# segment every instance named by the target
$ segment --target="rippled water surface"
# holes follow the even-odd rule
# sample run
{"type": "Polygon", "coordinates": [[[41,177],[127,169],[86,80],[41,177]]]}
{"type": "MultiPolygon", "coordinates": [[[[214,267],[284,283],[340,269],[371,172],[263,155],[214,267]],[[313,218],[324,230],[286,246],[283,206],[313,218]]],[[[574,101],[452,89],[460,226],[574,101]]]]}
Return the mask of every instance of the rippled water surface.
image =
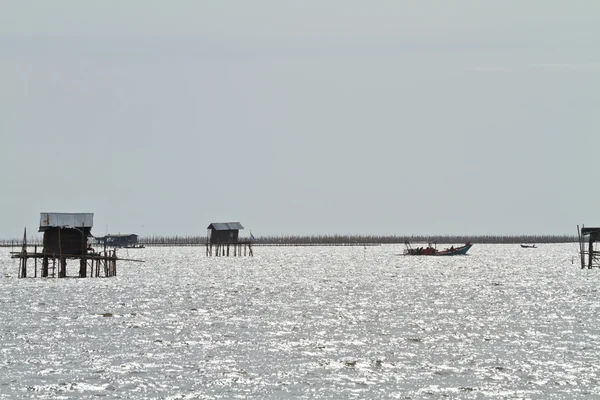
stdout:
{"type": "MultiPolygon", "coordinates": [[[[599,398],[600,390],[599,270],[581,270],[577,265],[575,244],[539,245],[537,249],[522,249],[517,245],[475,245],[466,257],[403,257],[402,246],[350,247],[255,247],[255,257],[206,258],[202,248],[151,248],[122,251],[120,255],[147,260],[142,264],[121,261],[116,278],[17,279],[17,261],[9,259],[9,249],[0,249],[0,399],[39,398],[215,399],[424,398],[507,399],[599,398]]],[[[78,269],[73,261],[68,274],[75,275],[78,269]]]]}

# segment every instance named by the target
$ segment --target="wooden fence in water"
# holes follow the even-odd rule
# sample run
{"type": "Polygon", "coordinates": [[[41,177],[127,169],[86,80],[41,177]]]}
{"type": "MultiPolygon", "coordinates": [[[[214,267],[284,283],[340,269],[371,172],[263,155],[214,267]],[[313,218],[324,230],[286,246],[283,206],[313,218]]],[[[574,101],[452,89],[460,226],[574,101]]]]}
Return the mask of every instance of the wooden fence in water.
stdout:
{"type": "MultiPolygon", "coordinates": [[[[386,244],[423,243],[458,244],[469,242],[479,244],[504,244],[533,243],[537,244],[552,243],[578,243],[578,238],[574,235],[475,235],[471,236],[463,235],[282,235],[278,236],[261,236],[252,241],[252,246],[364,246],[386,244]]],[[[207,240],[206,236],[174,235],[176,236],[148,236],[139,238],[138,243],[145,246],[206,246],[207,240]]],[[[0,239],[0,247],[22,248],[23,239],[0,239]]],[[[28,246],[42,246],[41,237],[32,237],[27,240],[28,246]]]]}

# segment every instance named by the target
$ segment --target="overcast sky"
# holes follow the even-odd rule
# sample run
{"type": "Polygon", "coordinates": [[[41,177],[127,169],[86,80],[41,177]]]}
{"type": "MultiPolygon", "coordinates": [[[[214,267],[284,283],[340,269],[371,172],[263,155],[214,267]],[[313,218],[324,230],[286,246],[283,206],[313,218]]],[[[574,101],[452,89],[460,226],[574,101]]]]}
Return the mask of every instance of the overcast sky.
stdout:
{"type": "Polygon", "coordinates": [[[0,0],[0,238],[19,237],[24,227],[36,232],[41,212],[94,212],[94,234],[119,233],[202,235],[210,222],[239,221],[256,236],[287,234],[574,234],[576,224],[600,225],[598,168],[594,163],[600,155],[600,1],[459,0],[451,1],[355,1],[351,0],[161,1],[0,0]]]}

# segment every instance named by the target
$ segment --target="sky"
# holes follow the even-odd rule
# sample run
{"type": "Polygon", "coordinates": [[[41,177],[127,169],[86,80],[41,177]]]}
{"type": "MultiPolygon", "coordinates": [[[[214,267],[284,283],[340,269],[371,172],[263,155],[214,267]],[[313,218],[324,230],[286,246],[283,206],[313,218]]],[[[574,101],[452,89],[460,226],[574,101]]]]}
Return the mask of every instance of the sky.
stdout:
{"type": "Polygon", "coordinates": [[[419,235],[453,235],[576,234],[576,224],[600,225],[598,170],[594,163],[600,153],[600,1],[508,0],[402,1],[312,0],[295,1],[263,0],[250,1],[56,0],[52,1],[0,0],[0,238],[20,237],[24,227],[36,232],[41,212],[94,212],[94,234],[135,233],[142,235],[204,235],[210,222],[240,221],[254,236],[332,234],[419,235]]]}

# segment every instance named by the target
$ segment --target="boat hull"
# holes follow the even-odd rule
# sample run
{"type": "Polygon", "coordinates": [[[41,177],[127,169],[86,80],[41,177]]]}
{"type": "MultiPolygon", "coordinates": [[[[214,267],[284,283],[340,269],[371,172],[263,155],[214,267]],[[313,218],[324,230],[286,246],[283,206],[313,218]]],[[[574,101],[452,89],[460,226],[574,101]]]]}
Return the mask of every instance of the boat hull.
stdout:
{"type": "Polygon", "coordinates": [[[455,248],[453,247],[446,249],[442,250],[438,250],[432,247],[422,248],[410,248],[408,244],[407,245],[408,248],[405,251],[404,255],[427,256],[445,256],[466,255],[466,254],[472,246],[472,243],[468,243],[463,246],[455,248]]]}
{"type": "Polygon", "coordinates": [[[442,256],[449,256],[462,255],[466,255],[466,254],[472,246],[472,244],[467,244],[467,245],[453,249],[448,249],[437,252],[437,254],[435,255],[442,256]]]}

